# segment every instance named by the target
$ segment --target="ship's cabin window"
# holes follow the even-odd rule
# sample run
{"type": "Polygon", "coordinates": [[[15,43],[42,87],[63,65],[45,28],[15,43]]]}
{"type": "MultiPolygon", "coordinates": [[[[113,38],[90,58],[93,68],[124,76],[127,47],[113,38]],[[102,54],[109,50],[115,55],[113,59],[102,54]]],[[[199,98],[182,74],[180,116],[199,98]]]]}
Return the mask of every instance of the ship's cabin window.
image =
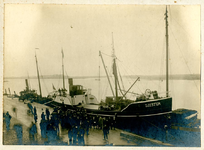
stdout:
{"type": "Polygon", "coordinates": [[[79,85],[74,85],[70,91],[70,95],[72,96],[76,95],[80,95],[83,94],[83,86],[79,85]]]}

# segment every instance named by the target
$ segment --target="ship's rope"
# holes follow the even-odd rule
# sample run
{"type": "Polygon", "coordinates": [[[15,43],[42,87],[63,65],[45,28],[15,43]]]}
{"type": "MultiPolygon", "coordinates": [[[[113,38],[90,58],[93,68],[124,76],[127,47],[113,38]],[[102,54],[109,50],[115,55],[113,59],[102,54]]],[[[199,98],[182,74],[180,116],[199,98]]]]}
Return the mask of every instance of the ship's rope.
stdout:
{"type": "MultiPolygon", "coordinates": [[[[189,72],[191,77],[194,82],[195,85],[199,93],[199,89],[195,81],[196,80],[193,80],[192,73],[189,66],[188,65],[186,58],[185,58],[181,49],[178,43],[178,41],[177,41],[175,36],[171,28],[171,26],[169,26],[170,28],[170,30],[178,47],[181,54],[183,58],[189,72]]],[[[189,33],[179,24],[177,20],[173,19],[173,18],[174,17],[169,17],[172,18],[176,24],[181,28],[179,29],[182,29],[186,35],[192,39],[191,41],[195,41],[193,40],[194,38],[193,37],[186,33],[189,33]]],[[[171,14],[171,10],[169,6],[170,16],[171,14]]]]}
{"type": "MultiPolygon", "coordinates": [[[[70,90],[69,87],[69,77],[66,71],[67,70],[65,70],[67,78],[67,92],[69,93],[68,89],[69,90],[70,90]]],[[[66,82],[65,81],[65,83],[66,83],[66,82]]]]}
{"type": "Polygon", "coordinates": [[[178,49],[179,49],[182,56],[186,65],[188,70],[190,74],[191,79],[193,80],[198,92],[199,92],[199,88],[197,86],[195,81],[192,76],[192,73],[188,65],[186,58],[185,58],[181,49],[179,45],[177,40],[176,39],[174,34],[171,29],[171,26],[170,29],[174,38],[175,41],[178,47],[178,49]]]}
{"type": "Polygon", "coordinates": [[[102,52],[100,53],[104,55],[112,58],[112,56],[102,52]]]}
{"type": "MultiPolygon", "coordinates": [[[[120,78],[122,85],[123,90],[125,90],[124,84],[122,78],[121,73],[120,75],[119,67],[118,70],[120,78]]],[[[121,92],[122,93],[122,90],[120,88],[121,92]]],[[[122,95],[123,95],[124,94],[122,94],[122,95]]]]}
{"type": "MultiPolygon", "coordinates": [[[[164,71],[164,65],[163,67],[164,61],[165,56],[164,58],[165,54],[165,47],[164,49],[165,45],[165,39],[164,41],[165,37],[164,36],[163,40],[162,44],[163,42],[163,48],[161,49],[163,49],[161,57],[160,71],[160,76],[162,76],[164,71]]],[[[157,82],[160,82],[158,83],[159,85],[158,91],[161,91],[161,80],[163,81],[163,79],[162,79],[157,82]]]]}
{"type": "MultiPolygon", "coordinates": [[[[181,29],[184,31],[185,35],[191,38],[192,39],[191,42],[193,41],[194,43],[194,38],[189,34],[188,33],[186,29],[185,31],[185,28],[181,25],[180,24],[176,19],[173,19],[178,17],[168,17],[171,19],[177,24],[180,28],[181,29]]],[[[171,14],[171,10],[169,6],[170,16],[173,16],[171,14]]]]}
{"type": "Polygon", "coordinates": [[[31,87],[30,80],[28,72],[27,71],[28,77],[28,82],[29,88],[31,91],[32,88],[31,87]]]}
{"type": "MultiPolygon", "coordinates": [[[[119,90],[121,94],[124,95],[122,91],[122,90],[119,82],[119,78],[117,77],[117,84],[118,84],[119,90]]],[[[116,69],[117,69],[117,71],[120,77],[122,77],[120,76],[120,72],[118,66],[116,69]]],[[[117,76],[118,76],[118,75],[117,76]]],[[[121,78],[120,79],[121,79],[121,78]]]]}
{"type": "MultiPolygon", "coordinates": [[[[142,47],[137,51],[136,50],[137,54],[136,52],[135,56],[139,56],[138,55],[140,51],[145,51],[143,50],[144,48],[147,44],[151,38],[153,34],[152,33],[154,30],[155,32],[156,27],[157,29],[160,23],[163,19],[163,15],[161,18],[156,24],[153,28],[151,34],[150,32],[149,37],[146,38],[145,42],[144,42],[142,47]]],[[[142,69],[139,70],[142,72],[142,69]]]]}
{"type": "Polygon", "coordinates": [[[44,78],[40,69],[39,67],[39,70],[42,78],[42,80],[44,84],[44,86],[46,90],[46,91],[48,95],[48,90],[46,84],[44,80],[44,78]]]}
{"type": "Polygon", "coordinates": [[[101,79],[100,74],[101,62],[100,64],[101,60],[100,62],[100,57],[99,55],[98,63],[99,67],[98,78],[99,82],[98,80],[98,100],[101,101],[101,94],[100,96],[101,92],[100,94],[101,89],[100,91],[101,87],[101,79]]]}
{"type": "MultiPolygon", "coordinates": [[[[120,67],[124,73],[125,73],[127,82],[129,84],[129,88],[135,80],[136,79],[131,78],[131,77],[126,68],[127,68],[129,67],[125,67],[121,62],[121,66],[120,64],[121,67],[120,67]]],[[[142,91],[138,85],[136,83],[135,87],[136,86],[138,90],[139,88],[139,90],[142,94],[142,91]]],[[[128,70],[130,70],[132,74],[134,74],[132,70],[130,69],[128,70]]],[[[139,76],[136,76],[137,79],[139,76]]],[[[125,89],[125,88],[124,87],[124,89],[125,89]]]]}
{"type": "MultiPolygon", "coordinates": [[[[140,49],[144,49],[144,47],[151,37],[151,33],[150,35],[144,43],[142,48],[140,49]]],[[[163,19],[163,15],[162,17],[158,22],[154,28],[154,29],[157,28],[158,28],[158,26],[162,20],[163,19]]],[[[155,81],[150,78],[150,81],[157,86],[160,85],[156,82],[158,81],[155,81]]],[[[140,74],[144,73],[144,71],[136,66],[135,66],[139,71],[140,69],[140,74]]],[[[129,64],[128,59],[124,59],[128,61],[127,62],[129,65],[126,67],[125,68],[129,68],[127,67],[132,65],[132,63],[130,63],[129,64]]],[[[141,94],[142,93],[144,92],[141,92],[142,91],[136,84],[136,87],[140,90],[141,94]]],[[[137,51],[136,55],[137,57],[137,54],[141,51],[143,51],[141,50],[139,51],[137,51]]],[[[136,74],[132,71],[131,72],[132,74],[136,74]]],[[[146,82],[146,88],[147,86],[148,82],[147,84],[146,82]]],[[[153,54],[156,55],[156,54],[157,53],[153,54]]],[[[154,61],[154,60],[155,59],[151,60],[154,61]]],[[[153,63],[150,64],[153,65],[153,63]]],[[[129,84],[131,84],[130,81],[129,84]]],[[[123,69],[125,70],[127,69],[123,69]]],[[[126,72],[128,71],[124,71],[126,72]]]]}
{"type": "MultiPolygon", "coordinates": [[[[109,84],[114,84],[114,75],[112,75],[110,77],[110,74],[112,74],[113,70],[112,72],[112,68],[111,68],[106,72],[108,72],[108,76],[109,76],[111,81],[112,83],[109,84]]],[[[114,86],[111,87],[113,87],[113,91],[115,91],[114,88],[114,86]]],[[[115,96],[115,93],[114,94],[115,96]]]]}
{"type": "MultiPolygon", "coordinates": [[[[61,82],[61,77],[59,77],[58,80],[57,90],[61,87],[59,86],[61,82]]],[[[62,75],[62,70],[61,73],[62,75]]]]}
{"type": "MultiPolygon", "coordinates": [[[[109,84],[107,80],[106,81],[106,82],[104,90],[102,91],[101,98],[106,96],[107,94],[107,90],[109,86],[109,84]]],[[[104,98],[104,100],[105,100],[105,99],[104,98]]]]}

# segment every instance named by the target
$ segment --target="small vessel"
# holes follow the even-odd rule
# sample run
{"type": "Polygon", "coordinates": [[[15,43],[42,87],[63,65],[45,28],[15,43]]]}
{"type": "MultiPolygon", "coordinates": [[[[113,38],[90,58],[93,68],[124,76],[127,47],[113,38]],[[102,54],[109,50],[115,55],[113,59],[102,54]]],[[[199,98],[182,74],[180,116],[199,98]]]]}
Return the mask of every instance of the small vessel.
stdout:
{"type": "Polygon", "coordinates": [[[56,90],[53,85],[53,89],[54,91],[49,94],[48,97],[49,98],[53,100],[46,103],[46,105],[54,107],[60,107],[65,106],[72,109],[76,106],[84,106],[88,104],[99,104],[99,103],[94,95],[91,94],[91,90],[90,89],[86,89],[81,85],[74,85],[73,83],[73,79],[71,78],[68,79],[69,83],[69,92],[65,87],[64,70],[64,63],[63,61],[64,57],[64,53],[62,49],[62,72],[63,84],[63,88],[56,90]]]}
{"type": "Polygon", "coordinates": [[[15,98],[18,98],[19,97],[14,90],[14,94],[11,94],[10,88],[8,88],[9,94],[7,92],[5,88],[5,93],[3,95],[7,96],[9,98],[13,98],[11,99],[15,98]]]}
{"type": "Polygon", "coordinates": [[[28,83],[28,79],[25,79],[26,86],[26,90],[25,88],[24,90],[20,92],[19,101],[21,100],[25,103],[29,103],[36,102],[42,104],[43,104],[52,100],[52,99],[46,97],[42,97],[41,85],[40,81],[40,77],[39,73],[38,66],[37,56],[35,54],[36,64],[37,72],[38,82],[40,95],[38,95],[36,90],[30,88],[28,83]]]}
{"type": "Polygon", "coordinates": [[[36,101],[38,96],[36,90],[34,90],[30,88],[28,83],[28,79],[25,79],[26,88],[22,91],[20,92],[19,101],[21,101],[21,100],[26,103],[27,101],[28,103],[28,101],[32,103],[35,99],[36,101]]]}
{"type": "Polygon", "coordinates": [[[35,53],[36,62],[36,66],[37,72],[38,82],[40,95],[39,95],[36,97],[38,98],[33,101],[41,104],[42,104],[46,103],[52,100],[51,98],[46,97],[42,97],[42,93],[41,88],[40,78],[38,66],[38,63],[36,54],[35,53]]]}
{"type": "Polygon", "coordinates": [[[3,94],[5,96],[9,95],[8,94],[6,88],[5,91],[3,94]]]}

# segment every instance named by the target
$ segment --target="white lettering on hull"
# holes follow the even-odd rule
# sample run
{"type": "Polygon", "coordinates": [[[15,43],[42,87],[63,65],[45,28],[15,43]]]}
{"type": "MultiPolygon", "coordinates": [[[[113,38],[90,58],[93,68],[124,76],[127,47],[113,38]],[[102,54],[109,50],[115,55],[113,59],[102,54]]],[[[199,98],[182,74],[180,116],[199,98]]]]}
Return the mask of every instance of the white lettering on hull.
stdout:
{"type": "Polygon", "coordinates": [[[154,102],[156,103],[151,103],[145,104],[145,107],[151,107],[160,106],[162,104],[159,102],[154,102]]]}

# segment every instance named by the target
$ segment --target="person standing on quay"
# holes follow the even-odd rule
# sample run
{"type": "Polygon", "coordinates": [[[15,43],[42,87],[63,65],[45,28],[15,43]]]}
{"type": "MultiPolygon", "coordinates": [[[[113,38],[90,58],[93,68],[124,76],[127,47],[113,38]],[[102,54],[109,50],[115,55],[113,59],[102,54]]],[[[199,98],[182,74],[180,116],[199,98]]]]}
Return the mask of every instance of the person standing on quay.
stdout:
{"type": "Polygon", "coordinates": [[[104,140],[107,140],[108,138],[108,130],[106,125],[105,124],[103,128],[104,140]]]}
{"type": "Polygon", "coordinates": [[[73,129],[73,145],[76,145],[77,143],[77,134],[78,130],[76,124],[75,127],[73,129]]]}
{"type": "Polygon", "coordinates": [[[84,125],[81,125],[79,131],[78,141],[78,145],[84,146],[85,144],[84,138],[85,130],[84,125]]]}
{"type": "Polygon", "coordinates": [[[50,112],[48,108],[46,108],[46,114],[47,120],[49,120],[50,112]]]}
{"type": "Polygon", "coordinates": [[[45,116],[44,112],[42,112],[41,117],[42,120],[45,120],[45,116]]]}
{"type": "Polygon", "coordinates": [[[41,120],[40,124],[41,134],[42,138],[46,138],[47,126],[47,121],[43,120],[41,120]]]}
{"type": "Polygon", "coordinates": [[[32,122],[31,129],[30,127],[29,135],[31,143],[35,142],[36,141],[35,136],[37,132],[37,128],[35,124],[32,122]]]}
{"type": "Polygon", "coordinates": [[[37,115],[37,111],[35,105],[34,108],[34,116],[37,115]]]}
{"type": "Polygon", "coordinates": [[[22,133],[23,133],[22,125],[20,124],[15,124],[13,128],[15,129],[17,136],[19,146],[20,145],[22,145],[23,138],[21,137],[23,137],[22,133]]]}
{"type": "Polygon", "coordinates": [[[73,145],[72,144],[73,130],[72,132],[73,125],[69,130],[68,133],[69,145],[73,145]]]}
{"type": "Polygon", "coordinates": [[[34,115],[34,118],[36,124],[37,122],[37,115],[34,115]]]}
{"type": "Polygon", "coordinates": [[[12,117],[10,115],[8,111],[7,112],[5,116],[6,124],[6,130],[8,131],[10,128],[10,121],[12,117]]]}
{"type": "Polygon", "coordinates": [[[101,117],[99,117],[99,129],[103,129],[103,118],[101,117]]]}

